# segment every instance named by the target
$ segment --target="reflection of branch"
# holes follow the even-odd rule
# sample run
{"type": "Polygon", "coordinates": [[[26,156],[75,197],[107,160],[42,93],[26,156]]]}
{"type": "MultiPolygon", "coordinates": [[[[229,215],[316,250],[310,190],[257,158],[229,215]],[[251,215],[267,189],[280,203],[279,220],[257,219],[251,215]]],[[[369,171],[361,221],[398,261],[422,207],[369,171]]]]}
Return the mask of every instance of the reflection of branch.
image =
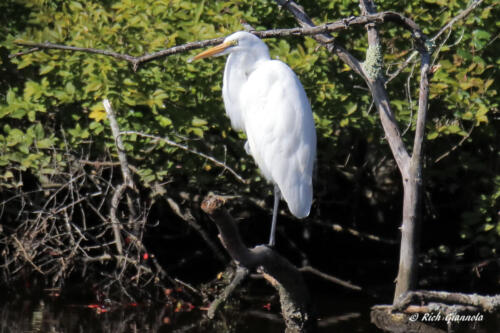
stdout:
{"type": "Polygon", "coordinates": [[[226,300],[230,295],[241,283],[246,277],[249,273],[249,270],[242,266],[238,266],[236,270],[234,279],[231,282],[224,290],[221,295],[216,298],[210,305],[208,309],[207,316],[211,319],[213,319],[215,315],[215,311],[216,311],[219,305],[226,301],[226,300]]]}
{"type": "Polygon", "coordinates": [[[165,137],[161,137],[140,132],[134,131],[124,131],[119,134],[122,135],[136,135],[152,139],[156,141],[162,141],[169,145],[183,150],[192,153],[210,161],[216,165],[223,168],[225,170],[229,171],[236,179],[245,184],[249,183],[244,179],[233,169],[225,164],[225,163],[218,160],[212,157],[187,146],[182,145],[165,137]]]}
{"type": "Polygon", "coordinates": [[[350,312],[352,313],[347,313],[340,315],[323,318],[318,322],[318,327],[322,328],[338,324],[342,322],[347,321],[361,317],[361,313],[357,312],[350,312]]]}

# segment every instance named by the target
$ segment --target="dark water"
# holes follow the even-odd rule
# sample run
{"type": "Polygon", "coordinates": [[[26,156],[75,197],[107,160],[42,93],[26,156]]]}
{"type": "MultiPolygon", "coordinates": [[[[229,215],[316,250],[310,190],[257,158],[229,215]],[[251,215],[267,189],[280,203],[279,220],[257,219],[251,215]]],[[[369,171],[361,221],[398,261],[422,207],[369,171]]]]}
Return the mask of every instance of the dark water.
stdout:
{"type": "MultiPolygon", "coordinates": [[[[284,332],[284,325],[276,308],[267,309],[261,306],[236,312],[231,310],[224,309],[218,313],[214,320],[207,319],[204,311],[198,308],[179,312],[160,305],[152,306],[132,306],[125,304],[121,307],[104,312],[100,309],[92,308],[93,304],[71,304],[48,298],[43,299],[17,301],[2,304],[0,312],[0,332],[133,332],[236,332],[240,333],[251,332],[267,333],[276,332],[284,332]]],[[[354,304],[344,310],[322,315],[319,332],[381,332],[369,323],[369,307],[359,308],[364,312],[357,312],[354,304]]]]}
{"type": "MultiPolygon", "coordinates": [[[[46,295],[39,298],[27,298],[13,297],[9,300],[0,301],[0,333],[9,332],[119,332],[180,332],[267,333],[284,332],[284,326],[279,313],[279,307],[276,299],[253,298],[251,302],[228,302],[225,307],[218,312],[214,320],[208,320],[203,305],[185,303],[177,301],[167,305],[149,305],[133,303],[97,304],[81,302],[71,302],[71,299],[46,295]]],[[[380,299],[358,293],[352,293],[334,289],[323,292],[316,290],[313,294],[318,317],[319,333],[334,332],[382,332],[370,322],[370,309],[372,305],[381,304],[380,299]]],[[[500,328],[498,317],[489,316],[486,321],[473,326],[455,327],[453,332],[479,332],[498,333],[500,328]]]]}

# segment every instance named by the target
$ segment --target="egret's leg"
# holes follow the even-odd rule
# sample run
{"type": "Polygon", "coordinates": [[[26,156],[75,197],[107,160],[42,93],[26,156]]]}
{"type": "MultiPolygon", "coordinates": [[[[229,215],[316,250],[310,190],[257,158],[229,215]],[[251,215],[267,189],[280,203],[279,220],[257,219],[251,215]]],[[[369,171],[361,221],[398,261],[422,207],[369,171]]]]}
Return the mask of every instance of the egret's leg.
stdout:
{"type": "Polygon", "coordinates": [[[276,184],[274,187],[274,202],[273,209],[272,222],[270,235],[269,244],[270,247],[273,247],[275,243],[275,235],[277,220],[277,218],[279,207],[280,198],[281,196],[279,188],[276,184]]]}

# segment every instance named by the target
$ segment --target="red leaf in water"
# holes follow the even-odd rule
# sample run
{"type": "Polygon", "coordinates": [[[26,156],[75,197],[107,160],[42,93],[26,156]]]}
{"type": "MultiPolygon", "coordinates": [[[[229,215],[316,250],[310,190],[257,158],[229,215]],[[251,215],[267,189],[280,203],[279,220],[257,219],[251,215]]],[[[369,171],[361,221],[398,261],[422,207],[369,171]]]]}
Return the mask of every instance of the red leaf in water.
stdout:
{"type": "Polygon", "coordinates": [[[96,304],[91,304],[86,306],[89,308],[93,308],[91,309],[100,308],[100,305],[96,304]]]}
{"type": "Polygon", "coordinates": [[[173,291],[174,290],[170,288],[166,288],[164,291],[165,295],[169,296],[170,295],[171,295],[173,291]]]}
{"type": "Polygon", "coordinates": [[[268,311],[270,311],[271,307],[271,305],[272,304],[268,303],[262,306],[262,307],[268,311]]]}
{"type": "Polygon", "coordinates": [[[143,259],[146,260],[148,260],[149,256],[149,254],[148,253],[144,253],[143,255],[143,259]]]}
{"type": "Polygon", "coordinates": [[[99,314],[103,313],[108,312],[108,310],[104,308],[99,307],[99,308],[96,309],[96,313],[99,314]]]}
{"type": "Polygon", "coordinates": [[[174,311],[174,312],[178,312],[182,311],[182,303],[180,302],[179,301],[176,305],[176,307],[174,311]]]}

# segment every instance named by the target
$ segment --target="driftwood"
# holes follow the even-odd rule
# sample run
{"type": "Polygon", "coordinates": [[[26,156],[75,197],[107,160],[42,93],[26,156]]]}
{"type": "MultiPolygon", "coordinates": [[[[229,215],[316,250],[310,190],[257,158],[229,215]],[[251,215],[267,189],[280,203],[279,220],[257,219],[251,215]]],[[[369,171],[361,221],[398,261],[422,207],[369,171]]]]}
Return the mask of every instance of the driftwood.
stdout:
{"type": "Polygon", "coordinates": [[[211,195],[206,198],[202,203],[202,208],[215,223],[219,231],[219,236],[223,245],[231,257],[240,265],[250,270],[256,269],[278,290],[280,298],[282,313],[285,320],[287,333],[298,332],[313,332],[315,329],[315,321],[311,309],[311,304],[309,294],[304,282],[301,273],[291,263],[267,246],[260,245],[250,249],[245,246],[242,241],[235,221],[223,207],[225,202],[222,197],[211,195]]]}
{"type": "Polygon", "coordinates": [[[477,325],[481,324],[489,314],[500,311],[500,295],[488,296],[473,294],[454,293],[439,291],[413,291],[401,295],[393,306],[389,305],[379,305],[372,307],[371,316],[371,321],[378,327],[384,330],[392,332],[446,332],[442,327],[452,328],[456,326],[477,325]]]}

